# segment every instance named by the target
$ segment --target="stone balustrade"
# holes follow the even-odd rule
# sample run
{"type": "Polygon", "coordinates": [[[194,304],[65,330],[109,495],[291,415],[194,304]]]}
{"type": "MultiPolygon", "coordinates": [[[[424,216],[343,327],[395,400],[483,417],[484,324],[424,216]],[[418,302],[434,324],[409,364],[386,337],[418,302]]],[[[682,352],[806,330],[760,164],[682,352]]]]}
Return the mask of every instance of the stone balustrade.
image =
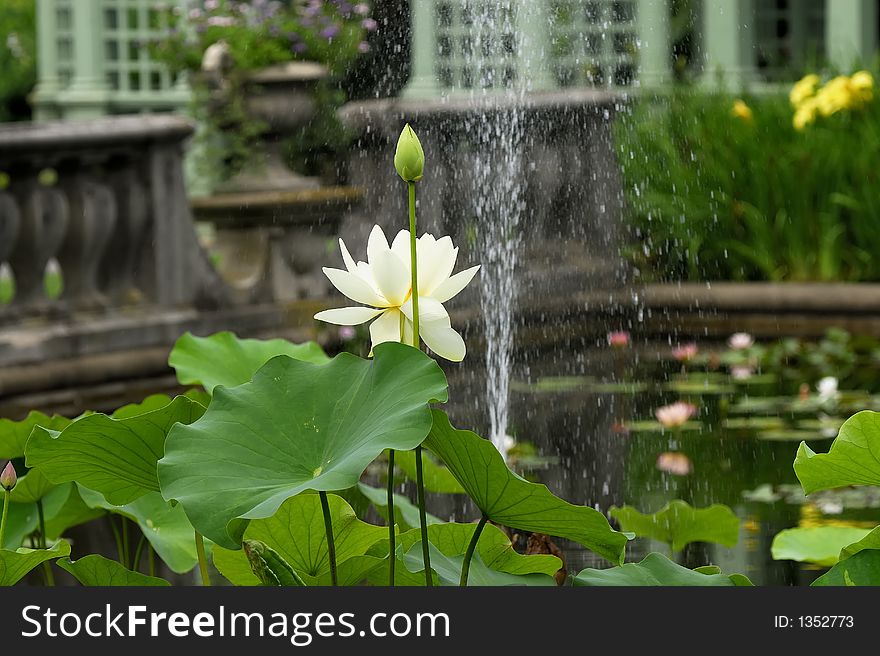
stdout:
{"type": "Polygon", "coordinates": [[[0,313],[7,320],[42,314],[48,311],[72,312],[138,304],[174,306],[223,301],[222,289],[197,242],[183,182],[182,163],[184,141],[194,132],[190,122],[172,115],[145,115],[107,118],[79,123],[11,124],[0,128],[0,168],[8,182],[0,194],[0,261],[7,262],[15,279],[15,297],[0,313]],[[44,280],[47,263],[53,258],[59,263],[64,290],[57,300],[46,299],[44,280]]]}

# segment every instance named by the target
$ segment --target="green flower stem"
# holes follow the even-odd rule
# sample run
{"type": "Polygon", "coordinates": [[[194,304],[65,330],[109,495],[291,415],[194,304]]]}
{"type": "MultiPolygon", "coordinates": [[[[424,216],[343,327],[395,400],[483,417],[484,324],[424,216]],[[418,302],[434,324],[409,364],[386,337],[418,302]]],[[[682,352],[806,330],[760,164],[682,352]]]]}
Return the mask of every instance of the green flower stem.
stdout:
{"type": "Polygon", "coordinates": [[[155,552],[151,543],[148,546],[148,573],[151,577],[155,577],[156,575],[155,552]]]}
{"type": "Polygon", "coordinates": [[[460,582],[460,587],[467,587],[470,564],[474,552],[478,543],[479,538],[489,518],[484,514],[475,529],[472,538],[468,545],[463,561],[460,582]]]}
{"type": "Polygon", "coordinates": [[[326,535],[328,546],[328,550],[331,578],[331,582],[334,587],[338,586],[337,567],[332,522],[329,505],[326,492],[321,491],[319,493],[323,514],[326,535]]]}
{"type": "Polygon", "coordinates": [[[3,548],[6,527],[8,514],[10,492],[8,490],[4,490],[4,496],[2,516],[0,519],[0,548],[3,548]]]}
{"type": "Polygon", "coordinates": [[[389,449],[388,456],[387,489],[387,505],[389,533],[389,584],[392,588],[395,583],[396,542],[394,504],[394,469],[395,449],[389,449]]]}
{"type": "Polygon", "coordinates": [[[430,567],[430,555],[427,528],[426,514],[425,491],[423,477],[422,446],[418,445],[415,449],[415,453],[417,486],[417,498],[419,511],[420,525],[420,531],[423,555],[423,560],[426,566],[426,587],[431,587],[433,584],[430,567]]]}
{"type": "MultiPolygon", "coordinates": [[[[41,549],[47,549],[47,548],[44,513],[42,499],[38,499],[36,503],[38,511],[40,539],[39,543],[41,549]]],[[[44,561],[43,566],[45,581],[47,586],[54,586],[55,583],[50,561],[44,561]]]]}
{"type": "Polygon", "coordinates": [[[146,538],[145,534],[142,533],[136,549],[133,560],[131,569],[134,571],[140,571],[140,562],[144,545],[145,547],[146,538]]]}
{"type": "Polygon", "coordinates": [[[118,528],[114,522],[112,514],[107,514],[106,517],[113,533],[117,551],[118,558],[117,559],[119,563],[125,567],[124,555],[123,552],[122,539],[118,528]]]}
{"type": "Polygon", "coordinates": [[[410,182],[408,186],[409,194],[410,249],[411,259],[411,292],[413,315],[413,346],[418,349],[420,342],[419,329],[419,302],[418,279],[417,256],[416,212],[415,182],[410,182]]]}
{"type": "MultiPolygon", "coordinates": [[[[409,182],[408,186],[410,237],[411,275],[411,293],[413,316],[413,345],[417,350],[420,346],[419,321],[419,301],[418,278],[417,245],[415,182],[409,182]]],[[[426,587],[431,587],[433,583],[430,564],[430,556],[427,529],[424,484],[423,480],[422,453],[421,444],[415,448],[417,475],[417,497],[420,521],[420,531],[423,553],[423,560],[425,567],[426,587]]]]}
{"type": "Polygon", "coordinates": [[[129,567],[130,557],[129,532],[129,524],[128,520],[125,516],[121,516],[121,529],[123,553],[123,566],[127,568],[129,567]]]}
{"type": "Polygon", "coordinates": [[[207,587],[211,585],[203,538],[197,530],[194,535],[199,567],[203,586],[207,587]]]}

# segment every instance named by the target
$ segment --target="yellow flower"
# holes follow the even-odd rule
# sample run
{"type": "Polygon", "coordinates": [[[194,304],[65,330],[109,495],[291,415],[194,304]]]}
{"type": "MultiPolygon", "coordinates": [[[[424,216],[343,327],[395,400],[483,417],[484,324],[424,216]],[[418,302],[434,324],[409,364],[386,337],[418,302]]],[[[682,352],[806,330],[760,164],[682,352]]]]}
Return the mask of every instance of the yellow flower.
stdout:
{"type": "Polygon", "coordinates": [[[731,112],[733,116],[745,122],[752,122],[753,118],[753,111],[743,100],[737,99],[733,104],[731,112]]]}
{"type": "Polygon", "coordinates": [[[793,119],[793,126],[796,130],[801,131],[807,126],[811,124],[815,121],[817,113],[817,99],[815,98],[809,98],[802,102],[795,112],[793,119]]]}
{"type": "Polygon", "coordinates": [[[867,71],[862,70],[853,74],[850,79],[850,86],[855,96],[863,103],[870,102],[873,98],[873,94],[874,80],[872,75],[867,71]]]}
{"type": "Polygon", "coordinates": [[[798,107],[806,100],[814,96],[816,88],[819,84],[820,80],[819,76],[815,74],[809,74],[794,84],[789,94],[790,101],[793,106],[798,107]]]}
{"type": "Polygon", "coordinates": [[[817,108],[820,114],[827,117],[849,108],[853,105],[853,91],[850,87],[850,78],[846,76],[837,76],[831,80],[823,87],[819,90],[815,97],[817,104],[817,108]]]}

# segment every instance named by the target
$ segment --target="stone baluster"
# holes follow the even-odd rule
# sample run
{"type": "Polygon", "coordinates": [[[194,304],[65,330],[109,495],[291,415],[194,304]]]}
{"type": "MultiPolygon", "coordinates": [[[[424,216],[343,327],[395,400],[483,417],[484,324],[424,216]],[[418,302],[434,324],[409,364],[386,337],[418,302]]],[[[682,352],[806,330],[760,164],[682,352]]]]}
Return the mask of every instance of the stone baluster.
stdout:
{"type": "Polygon", "coordinates": [[[70,209],[68,229],[58,257],[64,278],[64,299],[70,302],[72,309],[95,309],[107,306],[108,302],[98,285],[98,274],[102,258],[117,220],[116,200],[112,190],[108,185],[96,182],[94,173],[82,171],[82,162],[71,171],[62,173],[61,186],[67,197],[70,209]]]}
{"type": "Polygon", "coordinates": [[[50,259],[56,255],[64,239],[69,221],[69,207],[66,196],[57,188],[44,186],[38,182],[36,170],[31,170],[19,179],[13,178],[11,189],[18,203],[20,215],[19,237],[8,259],[15,277],[16,286],[15,307],[36,312],[45,311],[50,304],[45,295],[44,280],[46,266],[50,259]]]}
{"type": "Polygon", "coordinates": [[[102,287],[113,303],[126,305],[140,303],[144,298],[142,286],[143,271],[148,268],[144,255],[148,247],[148,227],[151,208],[149,195],[144,183],[144,173],[132,158],[127,157],[118,161],[112,159],[106,166],[109,186],[113,191],[119,219],[110,239],[102,264],[100,279],[102,287]]]}

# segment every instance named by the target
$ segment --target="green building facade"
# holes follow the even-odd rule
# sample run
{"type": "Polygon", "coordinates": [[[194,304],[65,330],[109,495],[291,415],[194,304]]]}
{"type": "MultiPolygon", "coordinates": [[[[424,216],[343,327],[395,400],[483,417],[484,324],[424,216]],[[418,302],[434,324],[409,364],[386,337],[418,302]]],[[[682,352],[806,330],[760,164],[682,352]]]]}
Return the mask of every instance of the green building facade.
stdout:
{"type": "MultiPolygon", "coordinates": [[[[505,86],[543,90],[580,86],[647,87],[665,84],[683,75],[734,87],[790,80],[812,66],[827,64],[843,70],[872,59],[878,47],[878,0],[410,0],[410,14],[400,18],[411,23],[411,47],[410,78],[403,96],[428,97],[505,86]]],[[[184,108],[190,95],[185,79],[175,79],[160,65],[151,61],[144,45],[167,30],[160,7],[173,2],[184,6],[187,0],[38,0],[38,83],[33,98],[38,119],[88,117],[109,114],[184,108]]],[[[385,31],[390,39],[407,32],[390,27],[385,31]]]]}

